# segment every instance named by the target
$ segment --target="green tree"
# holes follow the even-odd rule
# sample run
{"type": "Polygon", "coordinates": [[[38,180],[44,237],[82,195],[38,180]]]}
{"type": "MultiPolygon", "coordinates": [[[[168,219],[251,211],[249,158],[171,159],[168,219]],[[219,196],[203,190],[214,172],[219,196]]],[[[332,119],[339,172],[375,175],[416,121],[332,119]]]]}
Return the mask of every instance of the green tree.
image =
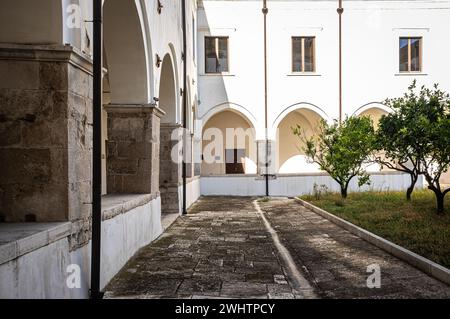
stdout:
{"type": "Polygon", "coordinates": [[[393,160],[400,166],[408,165],[416,181],[418,174],[423,174],[428,184],[428,188],[433,191],[436,197],[438,214],[444,214],[444,199],[446,194],[450,192],[450,188],[443,189],[440,183],[441,175],[450,168],[450,95],[439,89],[437,84],[431,89],[422,86],[417,94],[415,80],[403,97],[387,100],[385,104],[393,109],[393,113],[382,118],[380,122],[380,128],[377,134],[378,149],[380,145],[386,152],[386,156],[393,160]]]}
{"type": "Polygon", "coordinates": [[[318,133],[310,137],[308,137],[299,125],[293,129],[293,133],[298,136],[305,146],[302,149],[310,160],[319,165],[321,169],[325,171],[340,185],[342,198],[346,198],[348,193],[348,187],[351,180],[355,177],[359,177],[359,186],[370,183],[370,178],[363,165],[368,163],[374,148],[375,136],[372,122],[369,117],[351,117],[346,119],[340,124],[336,122],[331,125],[322,120],[319,126],[318,133]]]}
{"type": "Polygon", "coordinates": [[[385,104],[391,108],[393,112],[383,116],[380,120],[376,135],[376,150],[375,161],[381,165],[389,168],[409,174],[411,181],[410,186],[407,188],[406,195],[407,200],[411,200],[411,196],[421,172],[421,156],[422,148],[420,144],[426,142],[422,140],[420,131],[415,122],[416,113],[408,106],[410,102],[406,96],[403,101],[397,100],[386,100],[385,104]],[[410,147],[416,143],[417,147],[410,147]],[[419,134],[419,139],[416,138],[419,134]]]}

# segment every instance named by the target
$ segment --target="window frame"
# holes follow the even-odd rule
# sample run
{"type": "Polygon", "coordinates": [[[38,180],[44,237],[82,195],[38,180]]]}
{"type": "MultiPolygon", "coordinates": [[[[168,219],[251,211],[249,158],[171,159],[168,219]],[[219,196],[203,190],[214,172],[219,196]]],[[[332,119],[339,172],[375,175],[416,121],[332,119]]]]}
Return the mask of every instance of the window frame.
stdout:
{"type": "Polygon", "coordinates": [[[291,72],[294,74],[312,74],[317,72],[316,48],[316,36],[292,36],[291,39],[291,72]],[[313,41],[313,67],[312,71],[305,71],[305,39],[312,39],[313,41]],[[301,71],[296,71],[294,67],[294,62],[295,64],[294,57],[295,54],[294,49],[294,40],[295,40],[300,38],[301,42],[301,71]]]}
{"type": "Polygon", "coordinates": [[[423,71],[423,37],[421,36],[401,36],[399,37],[398,46],[399,54],[398,67],[399,73],[403,74],[418,73],[422,73],[423,71]],[[408,59],[407,63],[408,67],[408,70],[404,71],[400,70],[401,62],[400,43],[403,39],[408,41],[408,59]],[[419,70],[417,71],[413,71],[411,70],[412,62],[412,47],[411,43],[414,39],[419,41],[419,70]]]}
{"type": "Polygon", "coordinates": [[[229,74],[230,70],[230,57],[229,40],[229,36],[217,36],[207,35],[209,36],[204,36],[204,73],[208,75],[221,74],[229,74]],[[207,69],[207,46],[206,48],[207,39],[211,39],[211,38],[215,39],[215,52],[218,59],[219,55],[219,40],[222,39],[226,39],[227,46],[226,50],[227,54],[227,70],[225,71],[217,71],[217,67],[215,72],[208,72],[207,69]]]}

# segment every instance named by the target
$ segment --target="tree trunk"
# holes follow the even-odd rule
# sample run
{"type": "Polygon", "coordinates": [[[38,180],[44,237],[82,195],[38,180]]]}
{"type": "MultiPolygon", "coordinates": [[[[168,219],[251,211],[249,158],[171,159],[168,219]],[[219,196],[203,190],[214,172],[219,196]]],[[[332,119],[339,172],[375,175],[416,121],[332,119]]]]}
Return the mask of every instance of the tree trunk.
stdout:
{"type": "Polygon", "coordinates": [[[442,215],[444,214],[444,195],[440,191],[439,194],[436,194],[437,206],[437,214],[442,215]]]}
{"type": "Polygon", "coordinates": [[[406,197],[407,201],[411,201],[411,196],[414,190],[416,182],[417,182],[418,176],[411,174],[411,183],[407,190],[406,195],[406,197]]]}
{"type": "Polygon", "coordinates": [[[445,194],[441,191],[440,187],[439,189],[435,187],[429,187],[435,194],[437,206],[437,214],[439,215],[443,215],[444,213],[444,202],[445,194]]]}
{"type": "Polygon", "coordinates": [[[347,191],[347,187],[343,186],[341,186],[341,197],[344,199],[346,199],[348,194],[347,191]]]}

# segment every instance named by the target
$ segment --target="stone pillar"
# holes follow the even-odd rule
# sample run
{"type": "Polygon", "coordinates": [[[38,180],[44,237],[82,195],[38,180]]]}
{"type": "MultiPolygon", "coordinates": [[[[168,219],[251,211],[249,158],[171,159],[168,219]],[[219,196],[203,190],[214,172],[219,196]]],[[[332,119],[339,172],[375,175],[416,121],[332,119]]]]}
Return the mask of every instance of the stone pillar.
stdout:
{"type": "Polygon", "coordinates": [[[164,114],[161,110],[151,105],[109,105],[105,107],[108,114],[107,168],[107,192],[110,194],[116,193],[131,194],[157,194],[159,190],[159,179],[160,119],[164,114]]]}
{"type": "Polygon", "coordinates": [[[268,174],[273,175],[277,174],[276,165],[276,159],[277,145],[275,140],[269,140],[267,145],[266,140],[257,140],[257,172],[260,176],[266,174],[266,147],[268,144],[268,174]]]}
{"type": "Polygon", "coordinates": [[[163,123],[161,126],[160,163],[160,186],[162,209],[162,213],[179,213],[181,209],[181,199],[179,195],[178,189],[182,184],[182,161],[180,160],[182,157],[181,151],[182,139],[182,128],[180,124],[171,124],[163,123]]]}
{"type": "Polygon", "coordinates": [[[91,214],[92,126],[92,62],[71,46],[40,46],[0,44],[0,113],[0,221],[13,222],[47,222],[84,220],[87,226],[91,214]]]}

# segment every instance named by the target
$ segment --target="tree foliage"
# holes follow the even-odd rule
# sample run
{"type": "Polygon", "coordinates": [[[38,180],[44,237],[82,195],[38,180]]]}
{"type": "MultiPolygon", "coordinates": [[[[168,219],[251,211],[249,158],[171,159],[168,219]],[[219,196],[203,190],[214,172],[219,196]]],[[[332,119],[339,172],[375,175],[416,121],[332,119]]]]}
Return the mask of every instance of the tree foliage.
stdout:
{"type": "Polygon", "coordinates": [[[414,166],[414,174],[423,174],[428,184],[428,188],[435,193],[437,202],[437,212],[440,214],[444,213],[444,198],[450,189],[442,189],[440,182],[442,174],[450,168],[450,96],[435,85],[432,89],[422,86],[417,93],[415,80],[404,96],[400,98],[386,100],[386,104],[393,109],[393,114],[383,117],[380,123],[380,130],[377,136],[388,156],[397,161],[400,167],[408,165],[414,166]]]}
{"type": "Polygon", "coordinates": [[[364,167],[364,164],[368,163],[374,148],[375,137],[374,130],[370,117],[351,117],[346,119],[340,124],[336,122],[331,125],[322,120],[319,126],[317,134],[310,137],[306,135],[301,126],[297,125],[293,130],[294,134],[297,135],[304,144],[303,150],[308,158],[313,162],[319,165],[321,169],[325,171],[340,185],[342,198],[346,198],[350,181],[355,177],[359,177],[359,186],[370,183],[369,176],[364,167]]]}

